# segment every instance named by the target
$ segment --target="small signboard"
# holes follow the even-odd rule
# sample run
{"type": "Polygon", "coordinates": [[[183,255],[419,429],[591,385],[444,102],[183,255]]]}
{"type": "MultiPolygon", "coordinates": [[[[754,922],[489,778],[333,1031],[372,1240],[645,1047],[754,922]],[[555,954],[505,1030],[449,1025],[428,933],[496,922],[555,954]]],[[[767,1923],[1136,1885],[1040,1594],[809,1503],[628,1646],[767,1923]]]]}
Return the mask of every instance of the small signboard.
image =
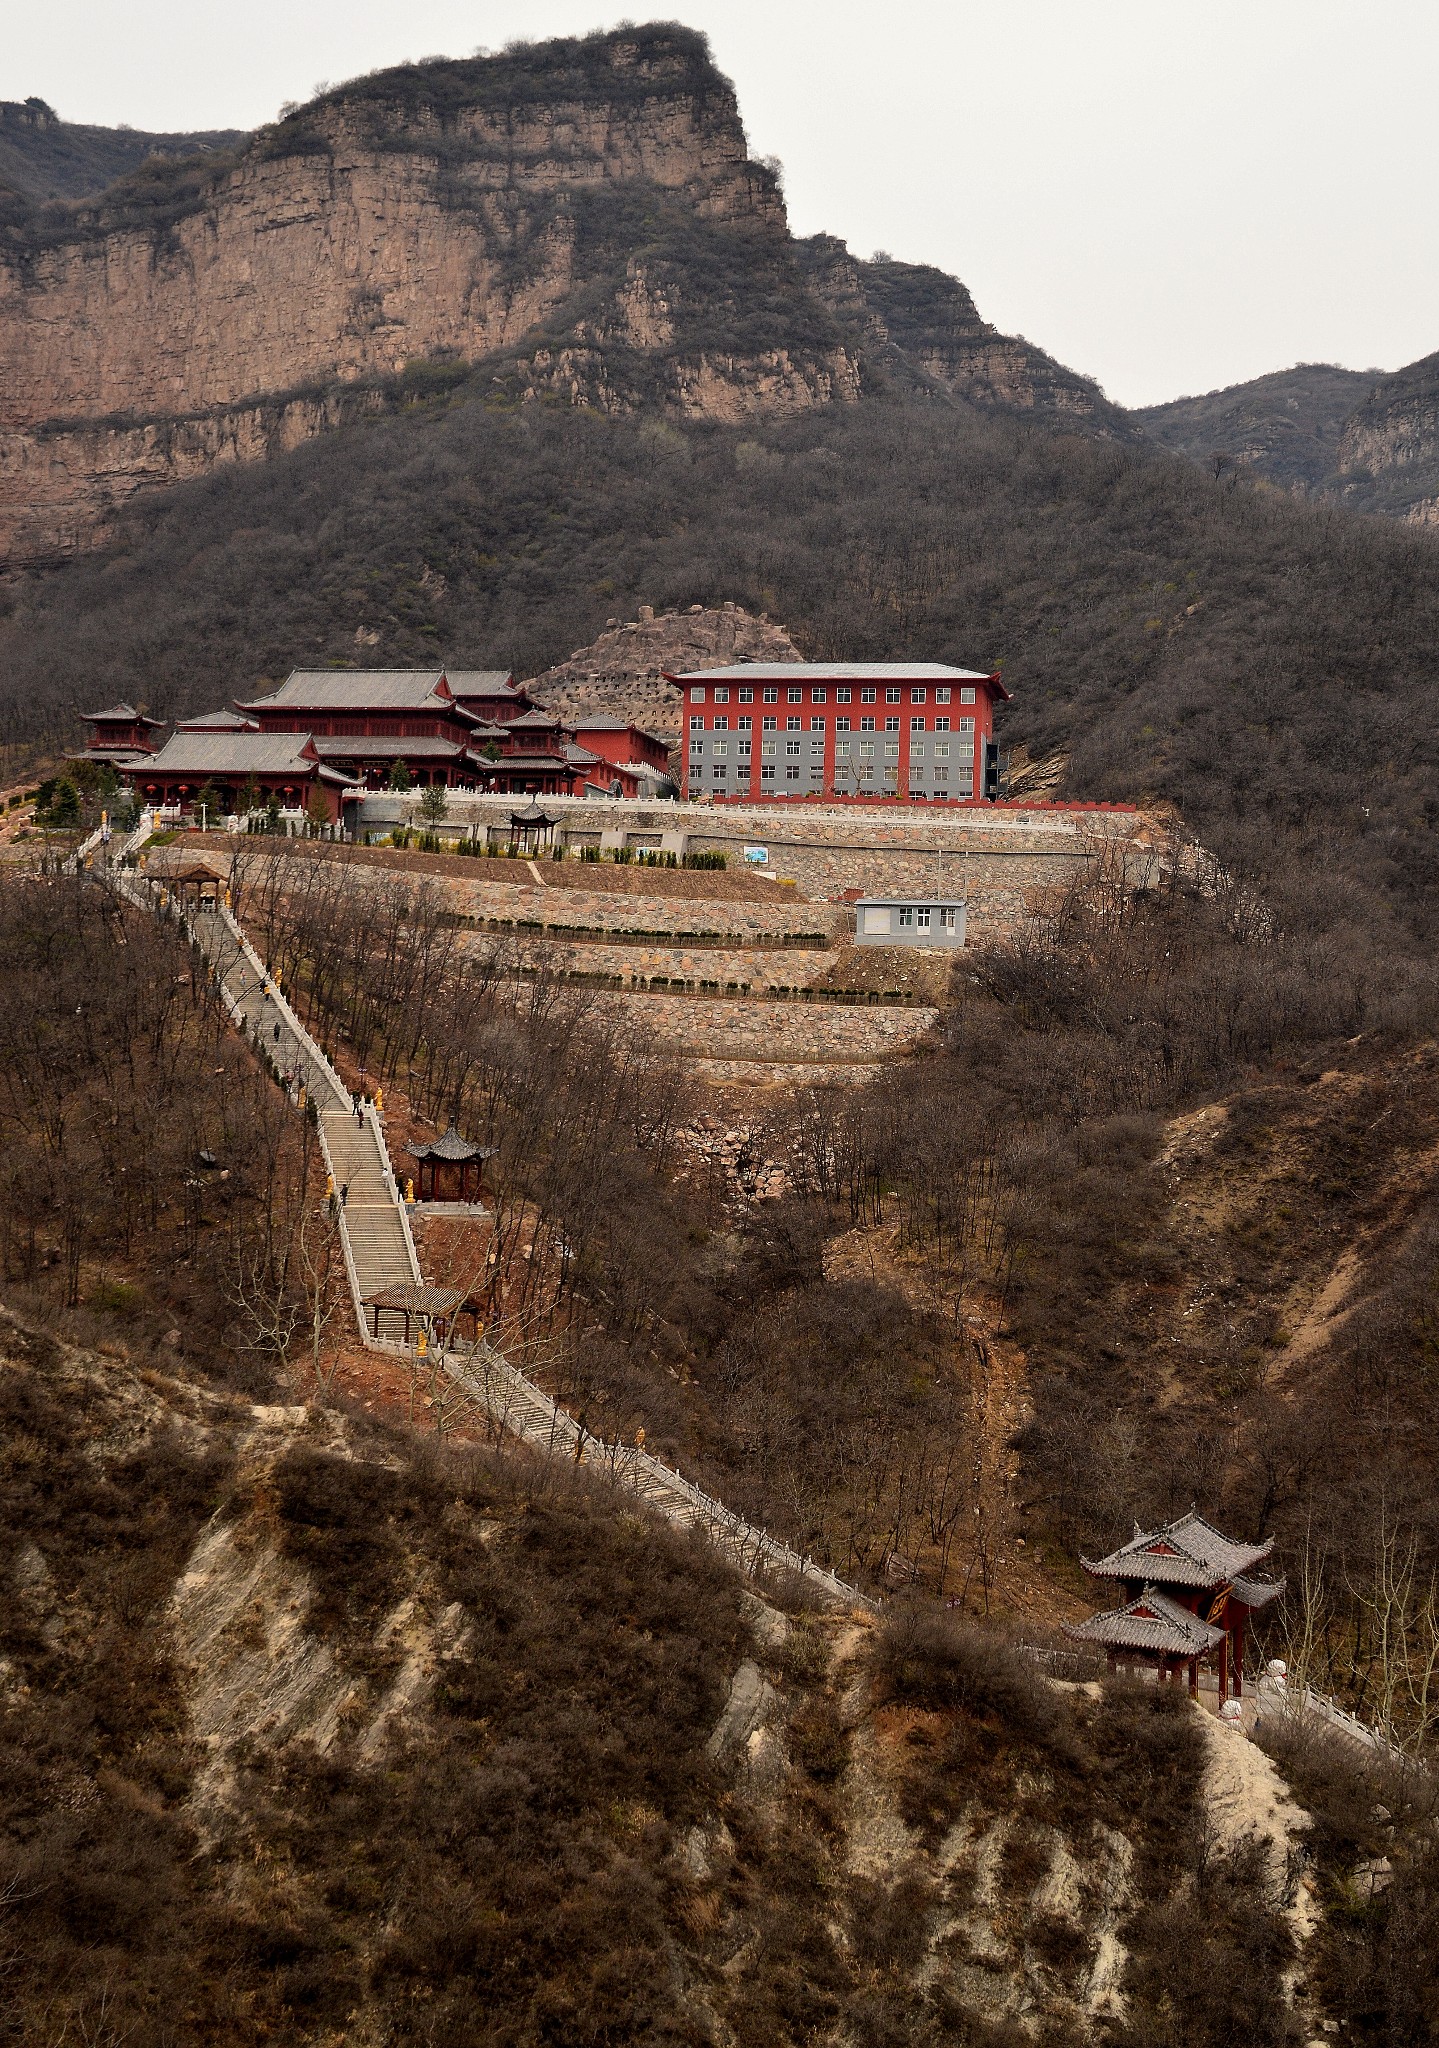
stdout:
{"type": "Polygon", "coordinates": [[[768,865],[768,851],[766,846],[745,846],[743,850],[743,859],[746,864],[768,865]]]}

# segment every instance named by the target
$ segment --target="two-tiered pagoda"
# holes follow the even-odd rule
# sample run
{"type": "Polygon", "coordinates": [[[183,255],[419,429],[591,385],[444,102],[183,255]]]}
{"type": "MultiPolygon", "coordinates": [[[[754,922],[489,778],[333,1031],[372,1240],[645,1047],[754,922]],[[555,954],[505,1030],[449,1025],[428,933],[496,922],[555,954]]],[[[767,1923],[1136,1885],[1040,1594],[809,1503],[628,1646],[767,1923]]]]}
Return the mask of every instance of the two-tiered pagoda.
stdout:
{"type": "Polygon", "coordinates": [[[1156,1667],[1161,1682],[1187,1670],[1190,1694],[1197,1693],[1200,1662],[1215,1661],[1221,1704],[1229,1697],[1231,1677],[1235,1697],[1241,1696],[1245,1630],[1249,1613],[1267,1606],[1284,1591],[1284,1583],[1248,1576],[1273,1549],[1273,1537],[1257,1545],[1234,1542],[1193,1511],[1158,1531],[1143,1533],[1136,1524],[1133,1540],[1099,1561],[1080,1559],[1087,1574],[1122,1586],[1125,1604],[1065,1628],[1072,1638],[1104,1646],[1111,1671],[1123,1666],[1156,1667]]]}

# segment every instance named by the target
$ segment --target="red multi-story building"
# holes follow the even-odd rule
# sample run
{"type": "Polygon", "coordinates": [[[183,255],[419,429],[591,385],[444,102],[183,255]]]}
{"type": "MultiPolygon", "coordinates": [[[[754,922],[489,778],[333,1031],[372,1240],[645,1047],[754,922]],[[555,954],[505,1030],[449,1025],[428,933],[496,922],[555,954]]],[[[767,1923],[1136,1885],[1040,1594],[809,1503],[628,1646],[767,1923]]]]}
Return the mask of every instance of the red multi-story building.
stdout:
{"type": "Polygon", "coordinates": [[[808,796],[840,801],[865,798],[970,802],[998,795],[996,755],[992,733],[994,704],[1010,697],[999,676],[929,663],[746,663],[666,675],[684,695],[683,794],[755,800],[808,796]]]}

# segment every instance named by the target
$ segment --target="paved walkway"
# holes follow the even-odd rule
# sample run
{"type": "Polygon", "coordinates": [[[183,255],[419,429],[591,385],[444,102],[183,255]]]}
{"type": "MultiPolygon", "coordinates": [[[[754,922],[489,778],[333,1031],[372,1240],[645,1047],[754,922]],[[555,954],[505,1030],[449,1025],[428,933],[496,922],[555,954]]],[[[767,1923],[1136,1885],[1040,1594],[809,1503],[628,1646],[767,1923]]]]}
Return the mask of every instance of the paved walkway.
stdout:
{"type": "MultiPolygon", "coordinates": [[[[360,1333],[367,1346],[375,1341],[362,1302],[388,1286],[419,1283],[420,1269],[378,1118],[371,1105],[357,1119],[344,1083],[280,994],[229,910],[186,912],[186,923],[211,965],[233,1022],[272,1060],[297,1107],[301,1083],[318,1111],[320,1136],[336,1188],[348,1189],[340,1216],[341,1235],[360,1333]]],[[[606,1443],[483,1343],[469,1352],[443,1354],[440,1361],[450,1378],[503,1429],[550,1455],[605,1472],[676,1526],[699,1528],[733,1564],[748,1574],[789,1573],[801,1576],[822,1596],[847,1604],[872,1604],[856,1589],[752,1525],[639,1447],[606,1443]]],[[[125,872],[114,876],[118,887],[139,906],[154,909],[158,885],[125,872]]],[[[381,1311],[379,1338],[384,1349],[413,1356],[401,1339],[403,1318],[395,1311],[381,1311]]]]}

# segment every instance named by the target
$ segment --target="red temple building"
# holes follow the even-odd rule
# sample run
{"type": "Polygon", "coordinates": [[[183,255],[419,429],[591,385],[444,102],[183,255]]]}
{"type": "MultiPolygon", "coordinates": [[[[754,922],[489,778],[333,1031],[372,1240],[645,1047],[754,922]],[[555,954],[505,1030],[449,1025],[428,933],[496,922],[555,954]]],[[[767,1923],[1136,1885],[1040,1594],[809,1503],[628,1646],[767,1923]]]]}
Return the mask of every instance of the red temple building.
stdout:
{"type": "Polygon", "coordinates": [[[74,762],[88,762],[111,767],[122,774],[156,750],[155,734],[164,730],[164,721],[148,717],[130,704],[122,702],[105,710],[80,715],[93,727],[91,737],[84,751],[67,757],[74,762]]]}
{"type": "Polygon", "coordinates": [[[507,671],[435,670],[295,671],[269,696],[181,720],[163,749],[156,750],[148,732],[159,725],[125,704],[90,716],[96,731],[83,758],[110,761],[151,802],[189,807],[201,786],[211,787],[223,808],[235,808],[243,792],[279,793],[285,806],[303,804],[316,784],[326,792],[332,816],[341,800],[389,785],[398,768],[411,784],[526,796],[603,794],[629,797],[668,792],[666,743],[660,736],[604,718],[575,724],[535,705],[507,671]]]}
{"type": "Polygon", "coordinates": [[[686,726],[682,786],[685,795],[754,800],[808,796],[834,801],[869,798],[968,803],[998,796],[998,763],[992,732],[994,704],[1010,697],[999,676],[929,663],[747,663],[666,675],[684,694],[686,726]]]}
{"type": "Polygon", "coordinates": [[[352,777],[321,758],[311,737],[304,733],[189,730],[175,730],[163,748],[124,771],[142,802],[152,806],[192,809],[208,789],[213,815],[248,800],[259,809],[274,800],[284,809],[309,808],[318,789],[327,822],[340,818],[343,798],[358,789],[352,777]]]}
{"type": "Polygon", "coordinates": [[[1155,1668],[1161,1681],[1187,1673],[1190,1693],[1197,1694],[1199,1664],[1212,1659],[1217,1669],[1220,1701],[1242,1695],[1245,1636],[1248,1615],[1267,1606],[1284,1591],[1284,1582],[1250,1578],[1251,1569],[1271,1554],[1273,1537],[1257,1545],[1233,1542],[1193,1511],[1165,1528],[1146,1534],[1136,1525],[1133,1540],[1099,1561],[1080,1560],[1086,1573],[1122,1588],[1124,1603],[1065,1630],[1071,1638],[1105,1647],[1111,1671],[1121,1666],[1155,1668]]]}

